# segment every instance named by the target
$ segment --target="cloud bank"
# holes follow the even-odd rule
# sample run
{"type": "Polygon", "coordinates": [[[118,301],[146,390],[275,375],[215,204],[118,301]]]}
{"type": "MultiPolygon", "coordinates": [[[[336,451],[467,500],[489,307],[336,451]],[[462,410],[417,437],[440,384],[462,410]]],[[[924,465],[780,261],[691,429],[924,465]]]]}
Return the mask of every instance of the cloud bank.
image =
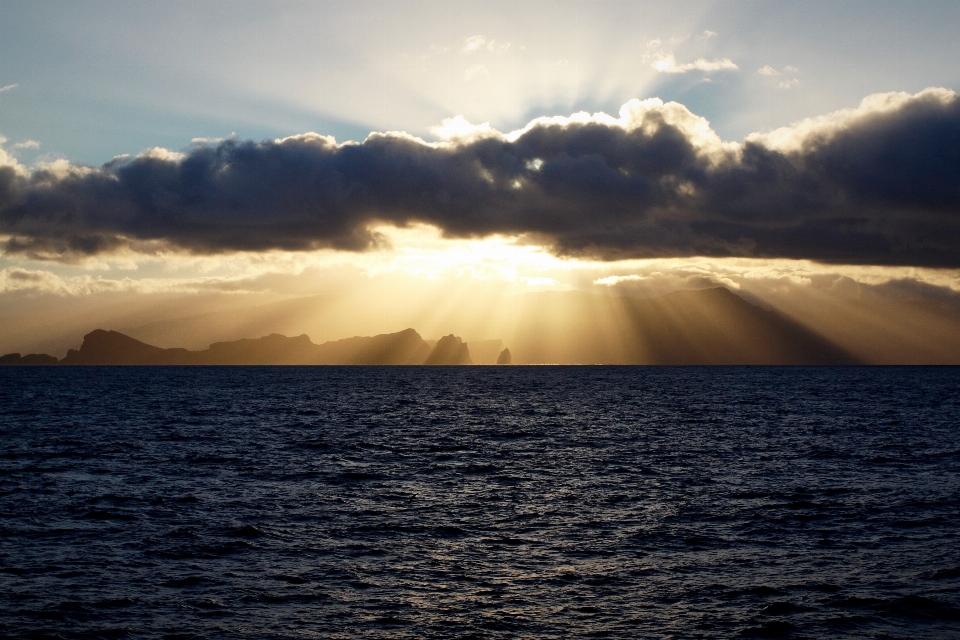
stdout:
{"type": "Polygon", "coordinates": [[[0,152],[0,234],[4,253],[59,260],[126,250],[149,252],[159,248],[203,254],[262,250],[373,249],[383,241],[369,228],[378,224],[430,223],[449,236],[524,235],[559,254],[608,259],[679,256],[802,258],[838,263],[959,267],[960,258],[960,99],[952,90],[930,89],[914,95],[897,93],[869,96],[860,106],[734,143],[721,141],[706,121],[679,104],[653,99],[626,103],[616,118],[603,114],[538,119],[512,134],[458,120],[444,141],[432,143],[401,133],[372,134],[362,143],[337,144],[331,137],[309,134],[260,143],[230,139],[176,153],[160,149],[114,160],[97,169],[60,162],[29,171],[0,152]]]}

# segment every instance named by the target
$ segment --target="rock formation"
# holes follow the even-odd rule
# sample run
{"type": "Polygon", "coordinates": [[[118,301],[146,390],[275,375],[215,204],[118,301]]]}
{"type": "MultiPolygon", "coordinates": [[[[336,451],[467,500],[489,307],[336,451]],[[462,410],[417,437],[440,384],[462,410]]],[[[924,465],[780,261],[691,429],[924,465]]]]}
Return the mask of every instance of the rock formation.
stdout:
{"type": "Polygon", "coordinates": [[[30,354],[22,356],[18,353],[13,353],[0,356],[0,365],[44,365],[57,364],[58,361],[56,357],[45,354],[30,354]]]}
{"type": "Polygon", "coordinates": [[[70,349],[61,363],[74,365],[78,364],[109,365],[186,364],[192,352],[182,349],[164,349],[143,343],[119,332],[97,329],[84,336],[84,340],[79,350],[70,349]]]}
{"type": "Polygon", "coordinates": [[[354,337],[325,343],[319,346],[318,364],[391,365],[401,365],[422,364],[430,354],[430,347],[414,329],[407,329],[398,333],[377,335],[372,337],[354,337]]]}
{"type": "MultiPolygon", "coordinates": [[[[314,344],[307,335],[288,337],[275,333],[260,338],[215,342],[205,350],[163,349],[114,331],[96,330],[86,335],[80,350],[70,350],[63,364],[277,365],[281,364],[380,365],[459,364],[590,364],[731,365],[736,364],[809,365],[858,364],[861,360],[835,343],[779,311],[756,304],[722,287],[703,290],[688,290],[644,298],[604,296],[578,291],[528,293],[519,299],[513,328],[509,329],[510,349],[504,349],[500,340],[482,340],[469,345],[451,333],[436,342],[426,341],[414,330],[314,344]]],[[[52,364],[52,356],[9,354],[0,359],[0,364],[52,364]]]]}
{"type": "Polygon", "coordinates": [[[297,365],[318,364],[320,347],[312,342],[306,334],[295,337],[288,337],[278,334],[272,334],[258,339],[244,339],[233,341],[212,343],[208,350],[188,353],[197,354],[193,358],[195,364],[240,365],[297,365]]]}
{"type": "MultiPolygon", "coordinates": [[[[79,350],[71,349],[61,363],[75,365],[292,365],[398,365],[441,364],[471,364],[467,345],[458,337],[450,335],[440,340],[433,349],[414,329],[407,329],[400,332],[369,337],[356,337],[315,345],[306,334],[291,338],[276,333],[257,339],[246,339],[214,343],[207,350],[193,351],[179,348],[165,349],[146,344],[116,331],[107,331],[98,329],[86,335],[79,350]]],[[[6,357],[13,363],[18,353],[6,357]]],[[[48,356],[53,364],[57,360],[48,356]]]]}
{"type": "Polygon", "coordinates": [[[437,344],[424,363],[428,365],[459,365],[472,364],[467,344],[463,343],[462,339],[451,334],[440,339],[437,344]]]}

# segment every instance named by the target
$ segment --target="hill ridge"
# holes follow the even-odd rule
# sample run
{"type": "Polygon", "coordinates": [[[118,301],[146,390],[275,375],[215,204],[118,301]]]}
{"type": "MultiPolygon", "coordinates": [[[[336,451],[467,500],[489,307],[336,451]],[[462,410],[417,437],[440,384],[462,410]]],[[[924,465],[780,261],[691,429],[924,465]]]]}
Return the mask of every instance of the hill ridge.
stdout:
{"type": "Polygon", "coordinates": [[[414,329],[409,328],[399,332],[366,337],[359,336],[315,345],[306,334],[290,337],[275,333],[262,337],[212,343],[207,350],[191,351],[181,348],[166,349],[147,344],[117,331],[97,329],[85,335],[80,349],[71,349],[59,364],[74,365],[367,365],[442,364],[471,364],[465,342],[466,360],[460,352],[453,357],[431,348],[414,329]]]}

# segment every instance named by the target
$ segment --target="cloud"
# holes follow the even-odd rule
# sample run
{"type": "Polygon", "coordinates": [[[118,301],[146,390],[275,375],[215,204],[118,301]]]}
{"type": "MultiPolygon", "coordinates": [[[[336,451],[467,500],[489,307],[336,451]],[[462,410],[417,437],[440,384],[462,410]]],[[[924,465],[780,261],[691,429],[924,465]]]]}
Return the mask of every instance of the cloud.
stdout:
{"type": "MultiPolygon", "coordinates": [[[[768,76],[782,76],[788,74],[794,74],[798,72],[798,68],[791,66],[785,66],[782,71],[778,70],[770,65],[765,65],[759,69],[756,74],[768,76]]],[[[788,89],[796,87],[800,85],[800,80],[797,78],[790,78],[777,81],[777,87],[781,89],[788,89]]]]}
{"type": "Polygon", "coordinates": [[[127,251],[217,254],[244,251],[372,250],[385,245],[376,225],[430,224],[449,237],[521,236],[558,254],[605,259],[683,256],[802,258],[835,263],[959,267],[960,255],[960,97],[947,89],[930,89],[914,95],[901,93],[869,95],[858,107],[749,137],[741,144],[722,141],[705,120],[679,104],[656,99],[628,101],[616,117],[601,113],[536,119],[517,131],[504,134],[486,125],[475,126],[461,118],[446,122],[450,134],[433,143],[402,133],[372,134],[362,143],[337,144],[332,138],[311,133],[262,143],[230,139],[177,153],[154,149],[91,169],[60,161],[28,171],[7,157],[0,169],[0,240],[5,254],[66,261],[127,251]]]}
{"type": "Polygon", "coordinates": [[[794,74],[798,72],[798,68],[789,65],[784,67],[782,71],[780,71],[770,65],[765,65],[756,72],[761,75],[776,76],[787,74],[794,74]]]}
{"type": "Polygon", "coordinates": [[[461,50],[464,53],[473,53],[485,50],[497,54],[505,54],[511,47],[510,42],[500,42],[493,40],[488,41],[483,35],[475,35],[466,39],[461,50]]]}
{"type": "Polygon", "coordinates": [[[235,293],[255,291],[262,288],[257,277],[245,274],[230,276],[206,276],[186,278],[123,278],[115,279],[86,275],[64,277],[45,270],[33,270],[16,267],[0,269],[0,295],[11,294],[50,294],[60,296],[82,296],[121,292],[143,294],[174,293],[187,294],[205,292],[227,291],[235,293]]]}
{"type": "Polygon", "coordinates": [[[685,73],[691,71],[706,71],[735,70],[739,68],[733,61],[728,58],[709,60],[701,58],[691,63],[681,64],[677,62],[672,54],[660,57],[651,63],[654,69],[661,73],[685,73]]]}
{"type": "Polygon", "coordinates": [[[5,268],[0,271],[0,294],[20,293],[39,294],[51,294],[63,296],[89,295],[99,293],[130,290],[134,287],[140,287],[139,282],[127,279],[119,280],[95,278],[87,275],[68,278],[64,278],[49,271],[41,270],[31,270],[20,268],[5,268]]]}
{"type": "Polygon", "coordinates": [[[18,87],[20,85],[16,84],[11,84],[0,87],[0,93],[4,92],[9,91],[18,87]]]}
{"type": "Polygon", "coordinates": [[[482,49],[486,43],[486,38],[482,35],[475,35],[465,39],[462,51],[468,53],[477,51],[482,49]]]}
{"type": "Polygon", "coordinates": [[[14,149],[38,149],[40,146],[40,142],[33,140],[27,140],[22,142],[16,143],[13,146],[14,149]]]}
{"type": "MultiPolygon", "coordinates": [[[[7,151],[4,147],[8,140],[4,136],[0,135],[0,185],[3,184],[4,173],[9,174],[13,179],[25,177],[26,171],[23,166],[19,164],[17,159],[14,155],[7,151]]],[[[0,190],[0,203],[2,203],[2,190],[0,190]]]]}
{"type": "MultiPolygon", "coordinates": [[[[749,280],[751,275],[748,270],[736,265],[711,263],[699,264],[688,262],[671,264],[667,262],[656,261],[645,268],[638,269],[639,273],[633,273],[626,275],[613,275],[595,279],[592,284],[616,290],[622,294],[642,297],[652,295],[660,295],[672,291],[684,289],[698,289],[722,286],[734,290],[743,290],[742,282],[749,280]]],[[[761,276],[767,286],[775,278],[775,274],[765,273],[761,276]]]]}
{"type": "Polygon", "coordinates": [[[612,286],[627,282],[638,282],[647,279],[647,277],[634,274],[619,276],[610,276],[599,278],[594,280],[594,284],[606,286],[612,286]]]}
{"type": "Polygon", "coordinates": [[[431,127],[430,132],[439,139],[445,141],[456,141],[462,143],[467,143],[488,137],[497,137],[502,135],[490,126],[489,122],[478,125],[473,125],[462,116],[458,115],[453,118],[444,119],[440,126],[431,127]]]}

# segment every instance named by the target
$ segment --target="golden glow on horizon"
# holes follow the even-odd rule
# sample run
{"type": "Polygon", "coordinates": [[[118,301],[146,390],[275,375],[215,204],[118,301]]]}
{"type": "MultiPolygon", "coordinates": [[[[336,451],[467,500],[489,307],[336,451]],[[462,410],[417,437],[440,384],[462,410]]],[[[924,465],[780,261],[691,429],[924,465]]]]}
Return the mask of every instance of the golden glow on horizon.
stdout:
{"type": "MultiPolygon", "coordinates": [[[[722,286],[782,312],[867,362],[943,361],[960,358],[960,320],[936,307],[936,296],[960,291],[960,271],[916,268],[822,264],[801,260],[696,257],[606,262],[558,257],[525,238],[500,236],[461,239],[443,238],[439,230],[419,224],[404,228],[378,227],[382,249],[363,253],[321,251],[310,253],[274,252],[203,256],[177,254],[103,257],[81,266],[4,259],[0,264],[0,291],[17,296],[0,328],[0,341],[7,351],[63,353],[94,327],[124,328],[143,341],[165,347],[206,348],[210,342],[279,333],[310,336],[315,342],[397,331],[411,326],[430,340],[452,332],[469,341],[499,338],[529,361],[560,362],[656,361],[660,345],[646,342],[649,331],[670,333],[675,341],[694,343],[707,331],[722,336],[734,322],[723,308],[677,305],[656,296],[680,290],[722,286]],[[625,297],[650,299],[642,323],[625,297]]],[[[706,345],[701,356],[707,361],[721,357],[706,345]]],[[[743,348],[761,352],[774,347],[744,343],[743,348]]]]}
{"type": "Polygon", "coordinates": [[[247,292],[268,290],[263,281],[271,277],[300,279],[295,292],[326,291],[333,283],[355,289],[364,280],[388,278],[396,285],[403,279],[411,286],[422,286],[422,282],[457,282],[461,286],[486,283],[513,293],[546,289],[561,290],[576,289],[634,295],[652,295],[678,289],[723,286],[765,297],[765,292],[776,293],[806,287],[851,293],[860,285],[880,285],[902,281],[960,292],[960,270],[864,265],[832,265],[803,260],[748,258],[664,258],[607,262],[554,256],[549,250],[520,237],[495,236],[463,239],[442,237],[440,230],[426,225],[414,225],[404,228],[381,226],[372,230],[382,238],[382,249],[357,254],[328,250],[306,253],[280,251],[203,256],[168,253],[141,255],[128,253],[94,258],[82,265],[61,265],[10,258],[0,259],[0,293],[16,291],[80,295],[119,291],[146,293],[194,293],[204,291],[247,292]]]}

